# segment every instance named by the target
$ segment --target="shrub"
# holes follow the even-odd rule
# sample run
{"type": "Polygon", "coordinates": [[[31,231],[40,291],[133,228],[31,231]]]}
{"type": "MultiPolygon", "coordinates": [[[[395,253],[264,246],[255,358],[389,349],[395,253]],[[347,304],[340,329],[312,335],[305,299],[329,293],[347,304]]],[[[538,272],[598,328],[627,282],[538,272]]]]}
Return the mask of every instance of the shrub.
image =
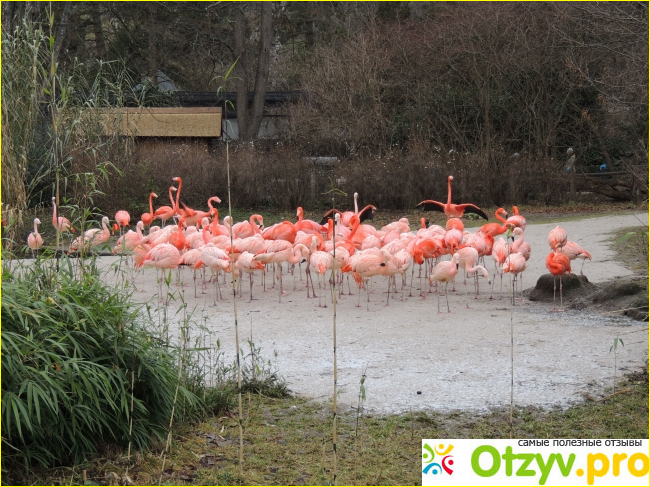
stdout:
{"type": "MultiPolygon", "coordinates": [[[[27,469],[36,464],[51,466],[68,461],[81,462],[96,452],[101,443],[127,445],[130,440],[135,448],[146,449],[152,436],[165,437],[171,414],[178,380],[178,351],[168,349],[160,339],[149,334],[145,329],[142,313],[130,302],[128,294],[110,287],[101,281],[97,271],[84,273],[82,280],[75,280],[70,260],[62,259],[55,265],[53,260],[38,259],[32,267],[5,272],[2,278],[2,412],[3,472],[12,471],[22,462],[27,469]],[[131,372],[135,371],[135,386],[131,387],[131,372]],[[129,433],[131,414],[133,418],[133,431],[129,433]],[[131,392],[135,398],[131,412],[131,392]]],[[[175,409],[175,421],[197,415],[202,402],[181,384],[178,394],[185,407],[175,409]]]]}

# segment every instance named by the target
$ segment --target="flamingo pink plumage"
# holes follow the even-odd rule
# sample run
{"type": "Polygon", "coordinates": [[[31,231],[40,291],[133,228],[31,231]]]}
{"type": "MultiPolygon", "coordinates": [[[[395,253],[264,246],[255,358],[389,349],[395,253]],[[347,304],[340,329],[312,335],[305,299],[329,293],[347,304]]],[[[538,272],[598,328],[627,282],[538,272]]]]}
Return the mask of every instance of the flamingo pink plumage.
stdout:
{"type": "Polygon", "coordinates": [[[552,250],[556,251],[561,249],[567,242],[567,235],[565,230],[561,226],[557,226],[549,232],[548,237],[548,242],[552,250]]]}
{"type": "Polygon", "coordinates": [[[592,258],[591,254],[575,242],[571,241],[567,241],[561,248],[561,253],[567,257],[570,261],[579,258],[583,261],[580,271],[581,276],[583,274],[582,269],[584,265],[585,259],[591,260],[592,258]]]}
{"type": "Polygon", "coordinates": [[[153,192],[151,192],[149,196],[149,213],[143,213],[141,216],[141,220],[143,224],[148,226],[149,225],[153,222],[154,216],[153,204],[152,199],[154,198],[158,198],[157,194],[153,192]]]}
{"type": "MultiPolygon", "coordinates": [[[[452,281],[457,274],[459,269],[459,263],[460,255],[456,252],[450,261],[443,261],[438,263],[433,269],[429,277],[429,282],[432,286],[433,282],[445,283],[445,294],[447,302],[448,312],[449,314],[451,312],[449,306],[447,292],[447,287],[449,282],[452,281]]],[[[438,313],[440,313],[439,299],[440,293],[438,289],[438,313]]]]}
{"type": "MultiPolygon", "coordinates": [[[[562,299],[562,282],[561,277],[563,275],[571,273],[571,268],[569,259],[563,254],[551,251],[546,258],[546,267],[553,276],[554,284],[554,305],[553,310],[555,310],[556,296],[556,275],[560,280],[560,291],[561,303],[560,307],[562,308],[563,304],[562,299]]],[[[557,311],[563,311],[562,309],[557,311]]]]}
{"type": "Polygon", "coordinates": [[[469,203],[456,205],[451,203],[452,198],[451,181],[453,180],[453,176],[449,175],[448,178],[448,194],[447,205],[434,200],[425,200],[418,204],[416,208],[422,207],[423,211],[437,211],[442,212],[449,218],[455,217],[459,218],[463,216],[464,213],[472,213],[478,215],[488,221],[487,215],[477,206],[469,203]]]}
{"type": "Polygon", "coordinates": [[[42,223],[39,218],[35,218],[33,222],[34,226],[34,231],[28,235],[27,242],[28,247],[32,250],[32,254],[43,246],[43,241],[42,237],[38,231],[38,225],[42,223]]]}

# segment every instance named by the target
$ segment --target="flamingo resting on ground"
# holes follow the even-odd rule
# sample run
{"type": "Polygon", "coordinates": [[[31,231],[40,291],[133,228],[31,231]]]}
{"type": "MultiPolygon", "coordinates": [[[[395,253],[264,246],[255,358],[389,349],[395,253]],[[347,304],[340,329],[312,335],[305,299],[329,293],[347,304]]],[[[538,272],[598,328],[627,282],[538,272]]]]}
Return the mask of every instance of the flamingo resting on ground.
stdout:
{"type": "Polygon", "coordinates": [[[422,207],[423,211],[437,211],[442,212],[449,218],[456,217],[460,218],[465,213],[471,213],[476,214],[487,221],[488,219],[487,215],[477,206],[471,203],[459,204],[452,204],[451,201],[452,197],[451,182],[453,180],[453,176],[449,175],[448,178],[448,198],[446,204],[433,200],[425,200],[418,204],[416,208],[422,207]]]}

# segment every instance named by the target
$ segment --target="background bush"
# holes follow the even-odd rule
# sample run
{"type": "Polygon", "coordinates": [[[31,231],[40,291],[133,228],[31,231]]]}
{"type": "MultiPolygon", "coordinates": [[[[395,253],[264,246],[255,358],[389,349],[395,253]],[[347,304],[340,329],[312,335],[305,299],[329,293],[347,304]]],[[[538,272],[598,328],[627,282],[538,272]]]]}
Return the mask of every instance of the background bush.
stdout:
{"type": "MultiPolygon", "coordinates": [[[[177,351],[171,350],[159,339],[146,331],[142,316],[126,294],[108,286],[99,279],[97,272],[87,272],[81,280],[75,280],[70,262],[62,259],[59,266],[50,260],[37,260],[33,268],[25,268],[2,275],[2,416],[3,472],[22,463],[27,469],[36,464],[50,466],[69,461],[79,463],[96,453],[101,444],[114,443],[124,447],[131,440],[136,449],[146,449],[153,435],[162,438],[166,436],[179,377],[177,351]],[[133,431],[129,435],[131,392],[134,396],[133,431]],[[131,387],[131,371],[135,371],[135,386],[131,387]]],[[[196,416],[201,401],[179,383],[179,402],[185,406],[175,408],[175,420],[196,416]]]]}

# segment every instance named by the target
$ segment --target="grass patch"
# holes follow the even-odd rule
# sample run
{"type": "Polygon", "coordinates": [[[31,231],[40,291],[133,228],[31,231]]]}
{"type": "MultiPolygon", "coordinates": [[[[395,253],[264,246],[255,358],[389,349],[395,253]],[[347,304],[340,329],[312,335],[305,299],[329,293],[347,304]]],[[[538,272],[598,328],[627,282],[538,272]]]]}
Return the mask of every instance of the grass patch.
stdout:
{"type": "Polygon", "coordinates": [[[648,277],[648,227],[640,226],[625,228],[612,233],[612,247],[616,253],[616,258],[622,262],[627,268],[631,270],[637,275],[648,277]]]}
{"type": "MultiPolygon", "coordinates": [[[[244,397],[245,456],[243,477],[238,474],[238,424],[235,415],[224,415],[194,424],[185,423],[176,430],[172,449],[163,478],[163,483],[173,485],[320,485],[331,482],[332,455],[331,442],[331,405],[300,398],[270,398],[247,393],[244,397]]],[[[467,412],[433,413],[418,412],[389,416],[362,415],[356,436],[356,410],[339,415],[338,470],[341,485],[417,485],[421,484],[420,461],[422,438],[510,438],[508,411],[504,409],[481,415],[467,412]]],[[[640,373],[628,375],[615,390],[630,390],[599,400],[589,400],[566,409],[547,411],[531,407],[515,409],[513,438],[646,438],[648,430],[648,369],[640,373]]],[[[94,483],[105,483],[109,477],[122,481],[126,466],[124,457],[115,452],[110,458],[102,458],[76,467],[75,471],[51,470],[29,480],[38,483],[82,483],[81,469],[87,469],[88,478],[94,483]]],[[[161,461],[155,449],[149,453],[138,454],[136,464],[129,469],[130,480],[140,485],[157,484],[161,461]]]]}

